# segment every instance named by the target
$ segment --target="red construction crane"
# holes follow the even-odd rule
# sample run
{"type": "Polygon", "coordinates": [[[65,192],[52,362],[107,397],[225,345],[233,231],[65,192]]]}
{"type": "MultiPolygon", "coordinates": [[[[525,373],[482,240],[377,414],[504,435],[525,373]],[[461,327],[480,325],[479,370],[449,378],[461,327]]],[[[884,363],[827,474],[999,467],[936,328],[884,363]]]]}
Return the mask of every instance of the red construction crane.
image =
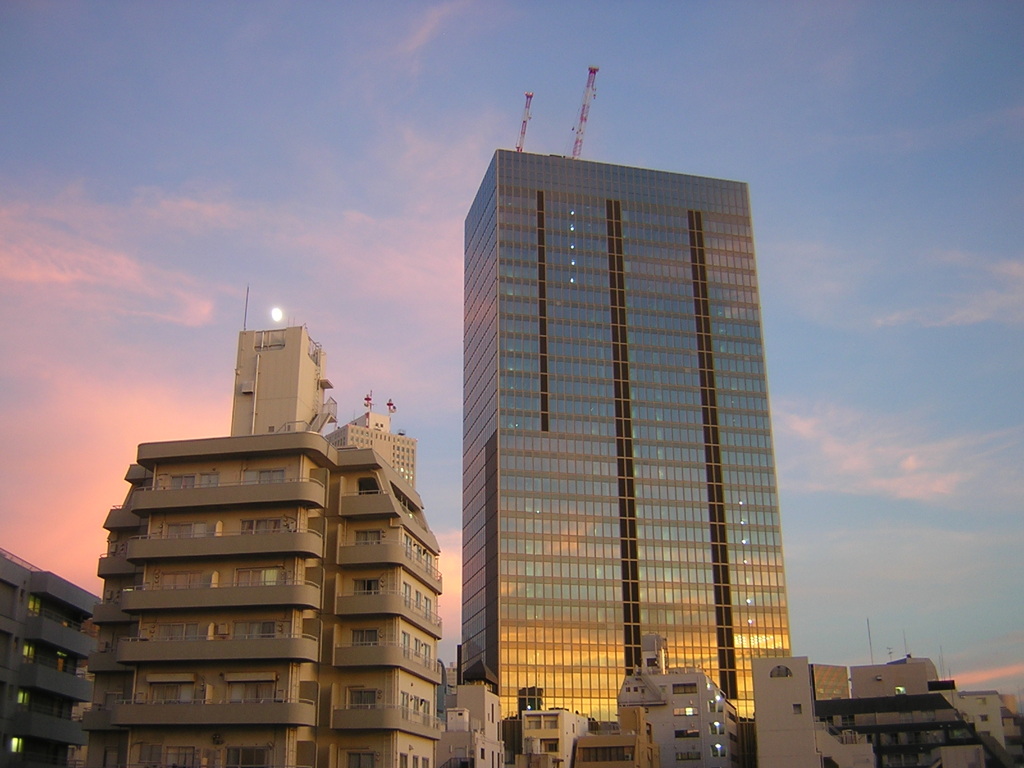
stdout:
{"type": "Polygon", "coordinates": [[[528,123],[531,117],[530,112],[530,106],[534,94],[531,92],[525,92],[525,104],[521,129],[518,140],[516,144],[516,152],[522,152],[528,123]]]}
{"type": "Polygon", "coordinates": [[[576,159],[580,156],[586,124],[589,112],[590,103],[596,92],[595,84],[596,74],[599,70],[599,67],[590,66],[587,83],[584,93],[582,104],[578,122],[575,132],[575,140],[572,153],[572,158],[576,159]]]}

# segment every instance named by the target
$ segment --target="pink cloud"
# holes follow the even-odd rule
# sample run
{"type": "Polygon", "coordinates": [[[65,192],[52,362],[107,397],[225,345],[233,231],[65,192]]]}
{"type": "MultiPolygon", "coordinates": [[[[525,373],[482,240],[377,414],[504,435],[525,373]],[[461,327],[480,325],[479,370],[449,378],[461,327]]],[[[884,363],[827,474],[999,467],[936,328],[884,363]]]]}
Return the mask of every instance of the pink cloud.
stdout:
{"type": "Polygon", "coordinates": [[[803,402],[796,411],[795,404],[775,404],[774,421],[778,438],[792,443],[787,453],[795,457],[781,473],[787,481],[809,491],[835,491],[906,499],[933,500],[961,493],[969,482],[982,475],[982,466],[1003,443],[1020,440],[1019,429],[987,434],[971,434],[938,439],[923,437],[909,419],[885,414],[873,415],[825,404],[807,408],[803,402]]]}
{"type": "Polygon", "coordinates": [[[399,52],[407,55],[417,53],[436,38],[441,32],[442,26],[452,16],[472,6],[472,0],[451,0],[447,2],[434,5],[429,8],[417,19],[411,31],[399,44],[398,48],[399,52]]]}
{"type": "MultiPolygon", "coordinates": [[[[0,288],[12,302],[52,311],[72,311],[77,315],[121,315],[145,317],[188,326],[202,325],[210,321],[214,307],[213,296],[225,289],[200,282],[188,273],[147,262],[129,242],[137,233],[139,220],[146,218],[136,207],[101,206],[86,199],[78,188],[70,188],[51,201],[0,205],[0,269],[6,277],[0,288]]],[[[181,204],[180,200],[171,202],[172,208],[181,204]]]]}

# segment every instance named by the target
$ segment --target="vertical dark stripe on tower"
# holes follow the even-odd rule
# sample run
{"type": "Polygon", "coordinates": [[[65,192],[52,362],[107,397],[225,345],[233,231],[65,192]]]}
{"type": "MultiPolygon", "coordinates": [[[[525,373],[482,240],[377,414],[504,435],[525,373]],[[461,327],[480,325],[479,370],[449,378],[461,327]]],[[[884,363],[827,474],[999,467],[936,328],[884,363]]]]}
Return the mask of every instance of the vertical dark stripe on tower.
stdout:
{"type": "Polygon", "coordinates": [[[537,210],[537,268],[538,290],[539,381],[540,403],[540,427],[542,431],[549,431],[549,404],[547,344],[548,340],[547,326],[546,285],[545,207],[544,192],[538,189],[536,198],[537,210]]]}
{"type": "Polygon", "coordinates": [[[735,700],[737,693],[736,660],[731,598],[731,584],[727,543],[724,489],[722,470],[708,287],[701,211],[690,210],[688,214],[689,234],[700,386],[711,548],[720,685],[727,697],[735,700]]]}
{"type": "Polygon", "coordinates": [[[638,555],[630,394],[630,386],[626,315],[625,279],[623,251],[621,202],[608,199],[606,207],[608,250],[610,307],[616,447],[623,613],[624,653],[625,672],[632,673],[641,663],[639,581],[638,555]]]}

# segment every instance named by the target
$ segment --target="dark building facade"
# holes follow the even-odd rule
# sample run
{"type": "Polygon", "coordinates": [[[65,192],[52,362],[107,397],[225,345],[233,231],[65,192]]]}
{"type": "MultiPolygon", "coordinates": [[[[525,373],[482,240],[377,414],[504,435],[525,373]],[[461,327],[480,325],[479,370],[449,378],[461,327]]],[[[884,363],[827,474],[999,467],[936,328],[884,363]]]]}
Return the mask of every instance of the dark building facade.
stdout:
{"type": "Polygon", "coordinates": [[[468,675],[497,679],[504,712],[515,712],[519,690],[536,689],[542,708],[562,707],[611,721],[622,676],[640,664],[640,637],[651,632],[664,636],[673,661],[706,670],[746,716],[751,708],[750,658],[789,654],[788,615],[748,186],[737,182],[501,150],[494,155],[465,223],[463,662],[468,675]]]}
{"type": "Polygon", "coordinates": [[[2,742],[0,764],[25,767],[67,765],[70,751],[87,743],[80,722],[74,718],[76,706],[91,699],[92,684],[85,675],[85,661],[95,646],[95,638],[85,631],[96,597],[50,572],[41,570],[10,553],[0,549],[0,738],[2,742]]]}

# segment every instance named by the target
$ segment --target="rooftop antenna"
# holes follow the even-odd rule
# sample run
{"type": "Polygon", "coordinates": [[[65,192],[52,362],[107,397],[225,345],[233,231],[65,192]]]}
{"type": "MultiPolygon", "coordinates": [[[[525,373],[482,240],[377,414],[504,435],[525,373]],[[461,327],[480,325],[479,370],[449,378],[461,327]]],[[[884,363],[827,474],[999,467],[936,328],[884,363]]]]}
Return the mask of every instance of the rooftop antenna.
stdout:
{"type": "Polygon", "coordinates": [[[525,104],[521,128],[518,140],[515,146],[516,152],[522,152],[527,128],[528,121],[531,119],[530,108],[533,96],[533,92],[525,92],[525,104]]]}
{"type": "Polygon", "coordinates": [[[593,66],[592,65],[589,69],[587,84],[584,92],[582,104],[577,125],[575,131],[575,140],[572,152],[572,159],[578,159],[581,152],[585,129],[589,113],[590,104],[596,93],[595,83],[596,75],[600,68],[593,66]]]}
{"type": "Polygon", "coordinates": [[[247,330],[247,314],[249,295],[249,286],[247,283],[246,289],[244,305],[243,320],[243,331],[247,330]]]}
{"type": "Polygon", "coordinates": [[[871,634],[870,625],[870,621],[869,616],[866,620],[867,624],[867,633],[869,645],[869,651],[871,663],[873,665],[875,664],[871,634]]]}

